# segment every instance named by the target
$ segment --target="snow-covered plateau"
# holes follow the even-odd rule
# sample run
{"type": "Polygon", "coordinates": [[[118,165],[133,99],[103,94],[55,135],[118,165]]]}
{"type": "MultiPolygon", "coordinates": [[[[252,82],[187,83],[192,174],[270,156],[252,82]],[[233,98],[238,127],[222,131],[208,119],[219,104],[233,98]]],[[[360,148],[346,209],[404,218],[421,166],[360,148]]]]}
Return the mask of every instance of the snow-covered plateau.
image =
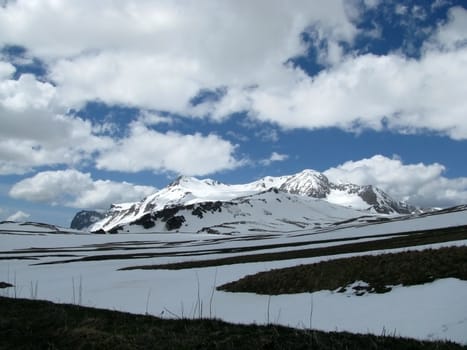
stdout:
{"type": "MultiPolygon", "coordinates": [[[[353,221],[344,225],[329,225],[320,229],[300,228],[290,232],[240,232],[234,235],[200,233],[160,233],[99,235],[29,224],[0,223],[0,280],[15,286],[0,290],[1,295],[12,297],[35,298],[143,314],[147,313],[165,318],[184,317],[214,317],[233,322],[263,324],[268,322],[302,328],[347,331],[359,333],[392,334],[423,339],[447,339],[467,345],[467,281],[451,278],[440,279],[426,284],[407,287],[395,285],[389,293],[357,295],[329,290],[307,293],[270,296],[250,293],[233,293],[217,291],[215,287],[261,271],[359,255],[467,245],[467,239],[463,238],[436,243],[299,258],[223,264],[215,264],[217,259],[273,252],[277,253],[370,242],[381,242],[393,237],[410,237],[409,232],[467,226],[467,206],[435,213],[404,216],[373,222],[353,221]],[[212,260],[212,266],[174,270],[158,269],[121,269],[130,267],[195,261],[212,260]]],[[[350,207],[348,213],[337,209],[327,202],[328,206],[320,206],[319,213],[324,221],[337,215],[341,219],[352,216],[350,207]]],[[[255,199],[268,201],[279,193],[265,191],[255,199]]],[[[310,198],[307,204],[311,212],[321,200],[310,198]]],[[[292,194],[282,193],[293,202],[297,198],[292,194]]]]}

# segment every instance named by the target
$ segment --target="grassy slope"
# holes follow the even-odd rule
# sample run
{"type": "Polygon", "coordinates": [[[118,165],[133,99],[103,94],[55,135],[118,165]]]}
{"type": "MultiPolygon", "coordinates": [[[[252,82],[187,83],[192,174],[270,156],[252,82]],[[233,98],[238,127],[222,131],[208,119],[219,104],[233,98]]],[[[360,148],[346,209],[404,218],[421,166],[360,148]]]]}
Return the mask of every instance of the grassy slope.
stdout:
{"type": "Polygon", "coordinates": [[[413,285],[426,283],[437,279],[451,277],[467,280],[467,246],[452,247],[378,255],[370,255],[319,262],[314,264],[302,265],[280,269],[276,269],[247,276],[237,281],[229,283],[217,289],[234,292],[250,292],[273,295],[278,294],[310,292],[321,290],[335,290],[341,287],[343,292],[346,286],[356,281],[366,281],[369,285],[367,291],[381,293],[391,290],[386,286],[397,285],[413,285]]]}
{"type": "Polygon", "coordinates": [[[385,336],[357,335],[346,333],[307,331],[275,326],[235,325],[216,320],[164,320],[153,317],[68,305],[58,304],[42,301],[0,298],[0,349],[168,349],[311,349],[462,349],[460,345],[444,342],[433,343],[385,336]]]}

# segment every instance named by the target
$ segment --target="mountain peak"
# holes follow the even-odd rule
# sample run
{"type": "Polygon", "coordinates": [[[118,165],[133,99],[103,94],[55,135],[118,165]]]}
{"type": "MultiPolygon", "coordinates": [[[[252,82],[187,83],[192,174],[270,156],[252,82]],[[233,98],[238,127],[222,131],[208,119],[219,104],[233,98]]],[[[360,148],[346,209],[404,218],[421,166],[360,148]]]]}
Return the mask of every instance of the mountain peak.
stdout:
{"type": "Polygon", "coordinates": [[[195,181],[199,181],[199,180],[193,177],[185,176],[183,175],[179,175],[175,180],[170,183],[167,187],[173,187],[178,186],[182,184],[189,183],[195,181]]]}
{"type": "Polygon", "coordinates": [[[328,178],[323,174],[314,170],[310,169],[306,169],[301,172],[291,176],[284,183],[280,188],[283,191],[291,193],[309,196],[317,198],[325,198],[330,192],[330,184],[328,178]]]}
{"type": "Polygon", "coordinates": [[[167,188],[172,188],[180,186],[185,187],[200,185],[217,186],[222,185],[222,183],[216,180],[210,179],[209,178],[205,179],[200,179],[193,177],[187,176],[181,175],[183,176],[178,176],[175,180],[168,185],[167,188]]]}

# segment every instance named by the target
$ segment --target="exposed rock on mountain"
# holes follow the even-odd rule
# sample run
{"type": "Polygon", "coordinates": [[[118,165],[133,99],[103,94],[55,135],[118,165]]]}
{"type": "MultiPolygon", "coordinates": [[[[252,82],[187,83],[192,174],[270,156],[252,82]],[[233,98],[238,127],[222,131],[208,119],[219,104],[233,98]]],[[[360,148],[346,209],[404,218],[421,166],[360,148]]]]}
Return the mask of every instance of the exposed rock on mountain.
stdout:
{"type": "Polygon", "coordinates": [[[75,215],[71,222],[70,227],[72,229],[83,230],[87,229],[94,224],[105,217],[106,213],[101,211],[91,210],[82,210],[75,215]]]}

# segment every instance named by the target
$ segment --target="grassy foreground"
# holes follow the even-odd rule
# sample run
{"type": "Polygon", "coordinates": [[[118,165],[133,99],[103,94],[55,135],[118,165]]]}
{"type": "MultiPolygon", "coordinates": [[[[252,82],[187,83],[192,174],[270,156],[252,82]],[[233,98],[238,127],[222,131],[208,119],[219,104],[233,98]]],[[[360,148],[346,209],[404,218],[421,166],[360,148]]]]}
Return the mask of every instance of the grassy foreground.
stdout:
{"type": "Polygon", "coordinates": [[[369,286],[359,287],[355,291],[357,295],[367,292],[385,293],[392,289],[387,286],[401,285],[408,286],[431,282],[437,279],[452,277],[467,281],[467,245],[458,247],[451,247],[377,255],[368,255],[338,259],[311,264],[271,270],[247,276],[239,280],[220,286],[219,290],[234,292],[249,292],[272,295],[292,293],[313,292],[321,290],[334,290],[339,289],[343,293],[347,286],[356,281],[365,281],[369,286]]]}
{"type": "Polygon", "coordinates": [[[0,298],[0,349],[161,349],[317,349],[458,349],[467,348],[451,342],[423,342],[409,339],[386,336],[360,335],[345,333],[298,330],[279,326],[235,325],[216,320],[164,320],[154,317],[69,305],[59,304],[43,301],[19,299],[0,298]]]}

